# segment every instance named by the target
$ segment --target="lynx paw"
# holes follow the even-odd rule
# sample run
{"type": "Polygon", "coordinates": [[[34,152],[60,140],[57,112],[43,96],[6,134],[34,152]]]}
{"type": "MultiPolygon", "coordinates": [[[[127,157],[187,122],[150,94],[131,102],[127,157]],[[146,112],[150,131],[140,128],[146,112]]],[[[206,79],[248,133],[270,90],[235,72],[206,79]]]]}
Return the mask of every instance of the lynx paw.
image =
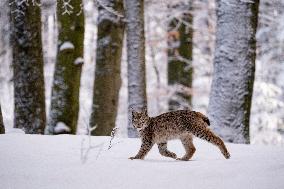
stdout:
{"type": "Polygon", "coordinates": [[[141,159],[143,158],[135,157],[129,157],[128,159],[132,160],[137,159],[141,159]]]}
{"type": "Polygon", "coordinates": [[[176,158],[176,160],[183,161],[189,161],[189,159],[187,158],[176,158]]]}

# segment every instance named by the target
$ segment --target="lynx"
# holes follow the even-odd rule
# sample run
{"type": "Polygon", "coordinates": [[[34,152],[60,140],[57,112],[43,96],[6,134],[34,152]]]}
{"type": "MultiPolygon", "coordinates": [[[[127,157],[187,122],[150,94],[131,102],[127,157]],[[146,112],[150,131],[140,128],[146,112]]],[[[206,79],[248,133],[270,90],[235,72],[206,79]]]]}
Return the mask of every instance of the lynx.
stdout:
{"type": "Polygon", "coordinates": [[[230,155],[223,141],[217,136],[209,129],[210,122],[208,118],[201,113],[193,111],[185,110],[181,110],[165,113],[160,115],[156,117],[149,117],[146,110],[141,111],[143,112],[132,112],[132,122],[134,127],[138,130],[142,143],[139,151],[136,156],[128,158],[132,160],[135,159],[143,159],[151,149],[156,142],[158,146],[159,151],[162,156],[173,158],[173,159],[187,161],[191,159],[196,150],[193,143],[193,136],[195,136],[205,140],[217,146],[226,159],[230,159],[230,155]],[[175,153],[171,152],[167,149],[167,141],[174,139],[180,139],[184,147],[186,152],[184,156],[178,159],[175,153]]]}

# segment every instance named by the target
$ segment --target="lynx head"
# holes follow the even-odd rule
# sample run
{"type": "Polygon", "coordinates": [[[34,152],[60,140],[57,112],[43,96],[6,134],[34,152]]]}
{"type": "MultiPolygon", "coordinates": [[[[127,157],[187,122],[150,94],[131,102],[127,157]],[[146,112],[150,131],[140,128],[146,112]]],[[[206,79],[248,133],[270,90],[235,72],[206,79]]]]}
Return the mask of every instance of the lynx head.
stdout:
{"type": "Polygon", "coordinates": [[[141,111],[143,112],[139,112],[133,111],[132,114],[132,121],[133,127],[137,129],[139,131],[145,128],[146,127],[147,127],[149,120],[148,114],[147,113],[147,109],[145,108],[141,111]]]}

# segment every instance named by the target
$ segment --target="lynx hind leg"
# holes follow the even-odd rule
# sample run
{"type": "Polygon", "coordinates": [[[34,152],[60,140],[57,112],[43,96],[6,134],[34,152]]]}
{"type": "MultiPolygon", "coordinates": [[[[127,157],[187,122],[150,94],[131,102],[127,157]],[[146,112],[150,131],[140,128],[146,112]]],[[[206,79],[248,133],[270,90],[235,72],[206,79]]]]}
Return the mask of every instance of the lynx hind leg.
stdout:
{"type": "Polygon", "coordinates": [[[217,146],[226,159],[228,159],[230,158],[230,154],[227,149],[224,143],[221,138],[217,136],[207,127],[202,127],[202,129],[198,130],[195,131],[194,135],[211,143],[217,146]]]}
{"type": "Polygon", "coordinates": [[[227,149],[224,143],[221,138],[217,137],[219,136],[214,135],[214,137],[212,137],[211,142],[213,144],[219,147],[219,148],[221,152],[227,160],[228,159],[230,158],[230,154],[227,149]]]}
{"type": "Polygon", "coordinates": [[[184,147],[186,152],[184,156],[181,158],[177,158],[177,160],[181,160],[186,161],[190,160],[194,154],[196,150],[196,149],[193,143],[193,139],[191,134],[185,134],[187,135],[183,135],[180,139],[184,147]]]}
{"type": "Polygon", "coordinates": [[[159,153],[163,156],[172,158],[176,159],[176,154],[172,152],[170,152],[167,148],[167,142],[162,142],[164,143],[158,143],[157,146],[158,144],[159,153]]]}

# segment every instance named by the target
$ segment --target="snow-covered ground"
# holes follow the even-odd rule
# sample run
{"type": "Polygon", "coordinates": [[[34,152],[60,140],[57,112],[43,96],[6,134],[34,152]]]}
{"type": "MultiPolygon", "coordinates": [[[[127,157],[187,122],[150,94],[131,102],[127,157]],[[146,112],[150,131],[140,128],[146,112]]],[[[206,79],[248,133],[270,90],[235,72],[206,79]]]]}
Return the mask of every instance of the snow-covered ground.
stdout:
{"type": "MultiPolygon", "coordinates": [[[[118,138],[112,141],[113,147],[108,150],[110,137],[91,137],[91,145],[97,146],[90,150],[85,160],[86,149],[89,144],[88,136],[74,136],[66,135],[54,136],[26,135],[14,133],[0,136],[0,188],[7,189],[40,189],[48,188],[51,189],[76,189],[81,188],[86,189],[90,188],[103,189],[125,189],[168,188],[175,189],[190,188],[201,189],[218,188],[243,189],[247,188],[252,189],[279,189],[284,188],[284,148],[278,147],[249,145],[233,144],[227,144],[229,150],[231,154],[231,159],[226,160],[215,146],[195,138],[195,143],[197,150],[192,160],[187,162],[178,161],[163,157],[159,155],[156,145],[144,160],[129,160],[128,157],[135,155],[139,148],[140,144],[139,139],[134,139],[118,138]]],[[[182,146],[179,141],[172,141],[169,145],[169,149],[175,152],[180,156],[184,153],[182,146]]]]}

